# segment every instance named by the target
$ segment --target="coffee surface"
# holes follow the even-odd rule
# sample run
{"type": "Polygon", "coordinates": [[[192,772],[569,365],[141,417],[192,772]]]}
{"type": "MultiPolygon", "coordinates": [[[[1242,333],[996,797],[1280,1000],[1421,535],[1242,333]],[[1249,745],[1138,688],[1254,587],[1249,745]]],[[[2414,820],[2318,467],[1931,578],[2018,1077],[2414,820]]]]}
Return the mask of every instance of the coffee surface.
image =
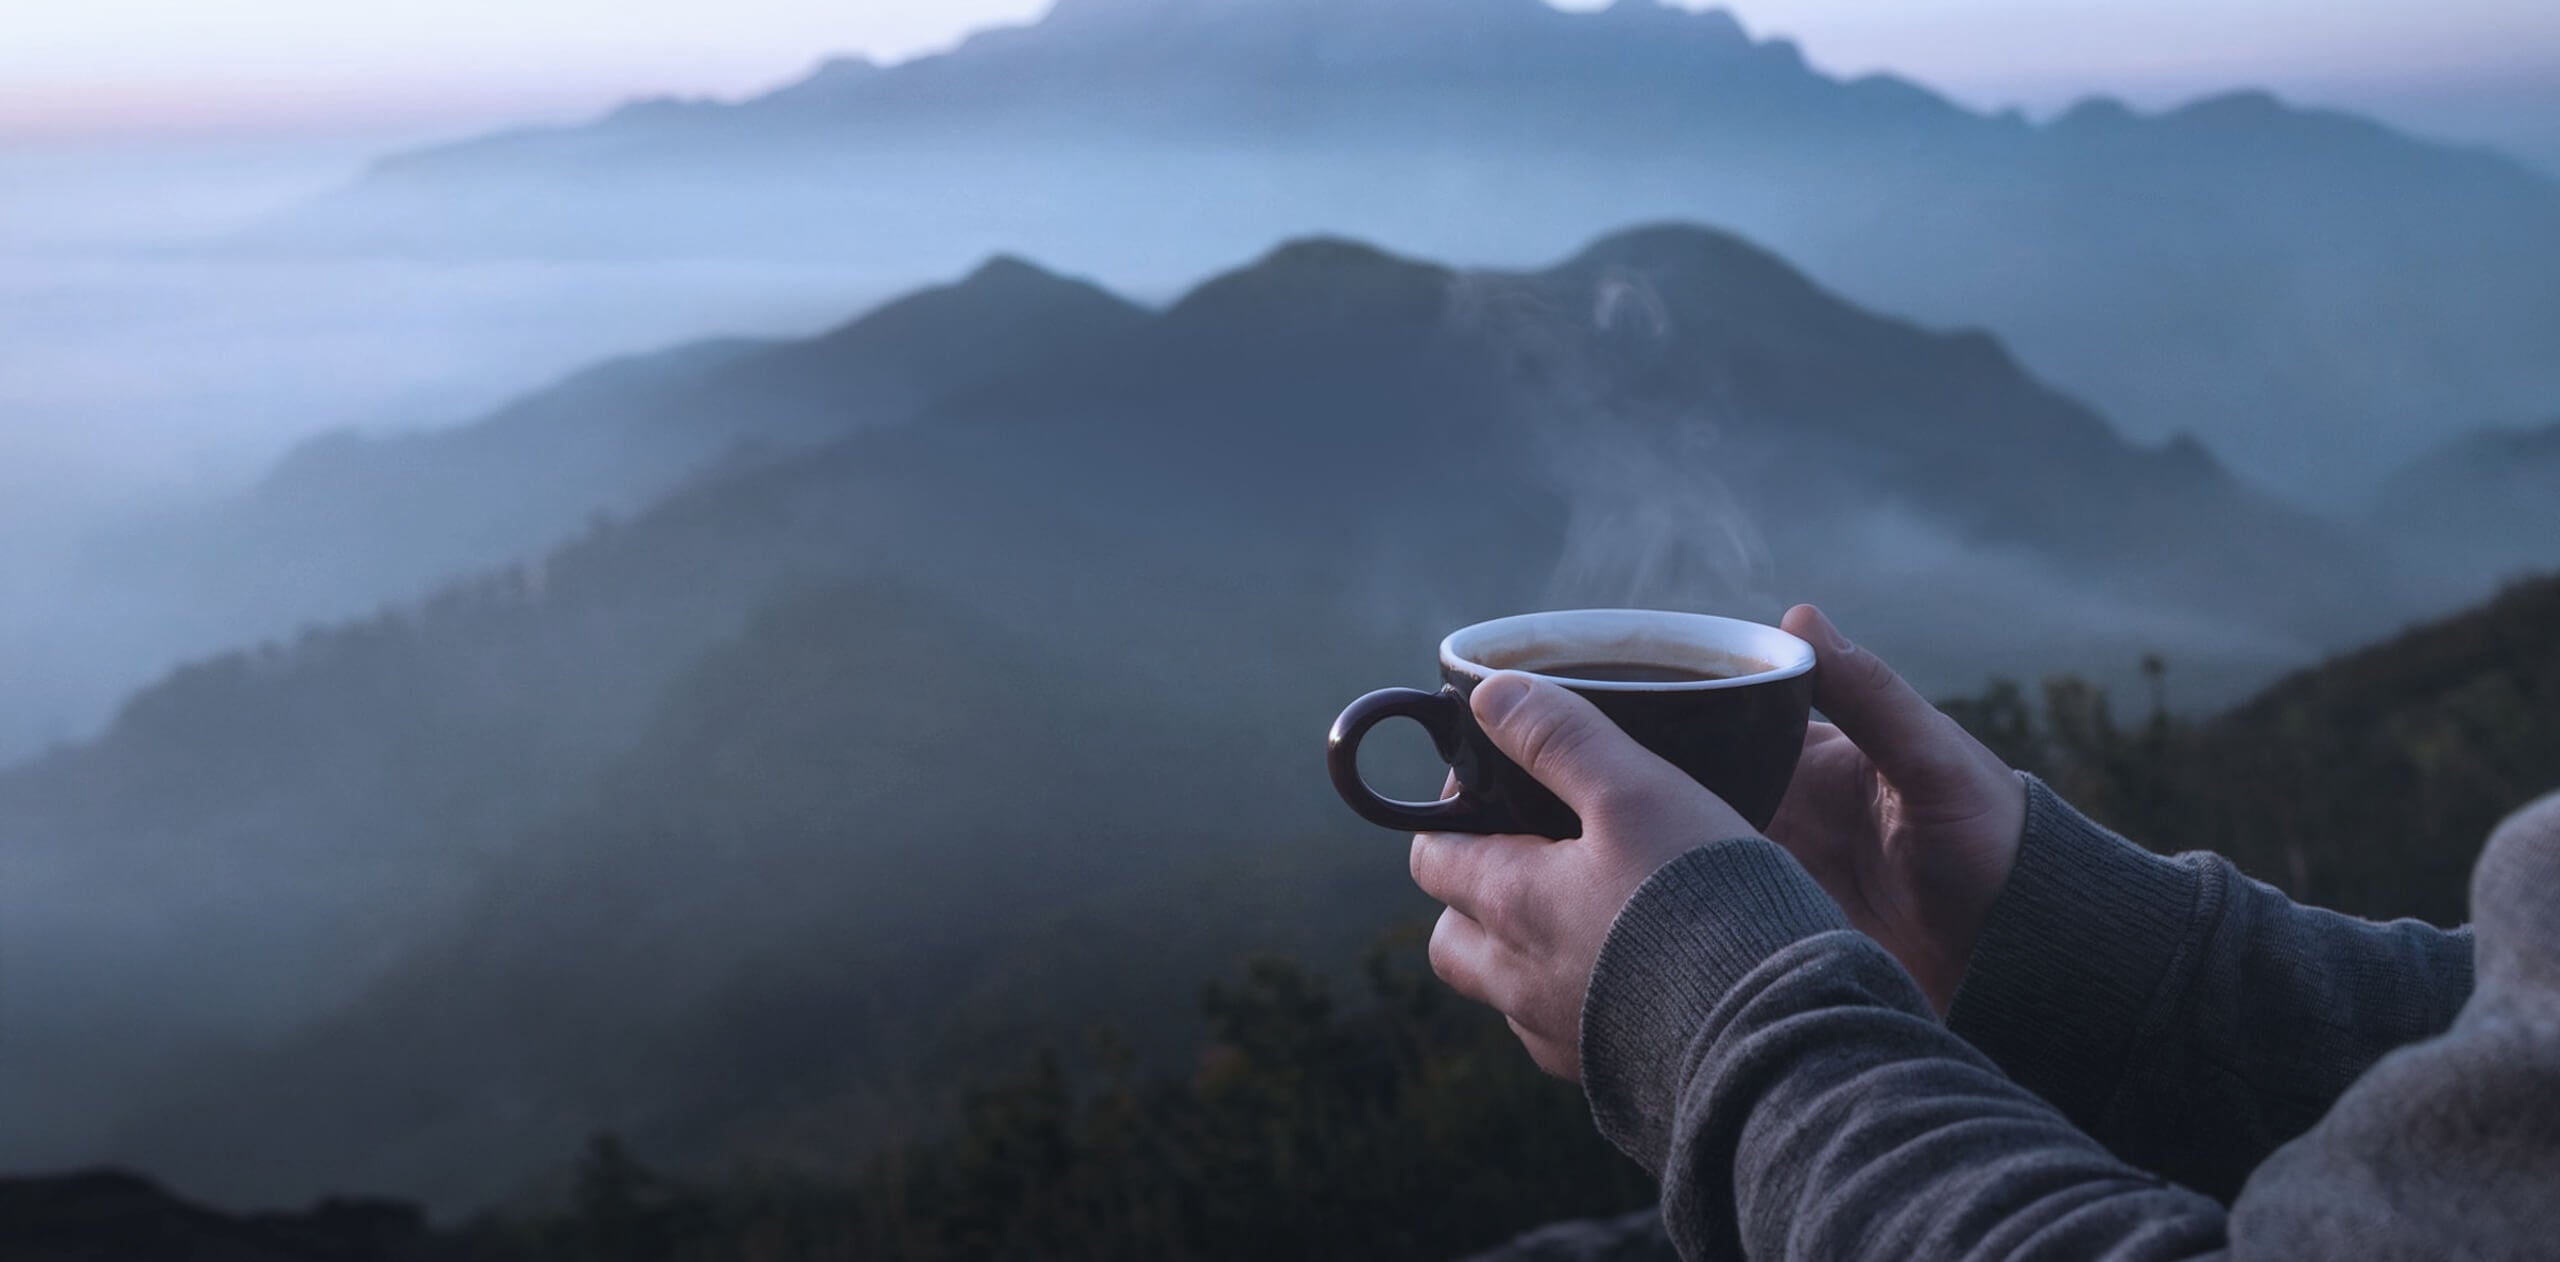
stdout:
{"type": "Polygon", "coordinates": [[[1736,674],[1652,663],[1600,661],[1587,661],[1527,667],[1535,673],[1565,679],[1599,682],[1652,683],[1694,683],[1736,678],[1736,674]]]}

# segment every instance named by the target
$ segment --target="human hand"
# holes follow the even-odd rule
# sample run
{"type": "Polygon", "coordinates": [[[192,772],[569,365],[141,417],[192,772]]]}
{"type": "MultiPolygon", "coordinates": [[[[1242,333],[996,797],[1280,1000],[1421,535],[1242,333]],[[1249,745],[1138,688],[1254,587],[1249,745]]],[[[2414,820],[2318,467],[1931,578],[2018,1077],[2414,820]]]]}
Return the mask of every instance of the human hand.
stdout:
{"type": "Polygon", "coordinates": [[[1456,990],[1501,1011],[1540,1067],[1557,1076],[1578,1082],[1580,1010],[1602,946],[1619,911],[1648,877],[1671,860],[1700,845],[1757,835],[1750,825],[1713,793],[1639,744],[1581,697],[1548,681],[1506,672],[1487,679],[1472,694],[1474,716],[1495,745],[1570,806],[1584,822],[1583,837],[1559,842],[1530,836],[1417,835],[1411,851],[1411,875],[1426,892],[1448,905],[1430,941],[1433,971],[1456,990]]]}
{"type": "Polygon", "coordinates": [[[1997,756],[1916,692],[1879,658],[1849,642],[1816,607],[1790,610],[1781,625],[1816,648],[1816,705],[1831,722],[1812,725],[1792,786],[1767,834],[1795,856],[1841,907],[1853,925],[1885,947],[1912,974],[1940,1013],[1947,1011],[1987,918],[2014,866],[2025,824],[2026,786],[1997,756]]]}

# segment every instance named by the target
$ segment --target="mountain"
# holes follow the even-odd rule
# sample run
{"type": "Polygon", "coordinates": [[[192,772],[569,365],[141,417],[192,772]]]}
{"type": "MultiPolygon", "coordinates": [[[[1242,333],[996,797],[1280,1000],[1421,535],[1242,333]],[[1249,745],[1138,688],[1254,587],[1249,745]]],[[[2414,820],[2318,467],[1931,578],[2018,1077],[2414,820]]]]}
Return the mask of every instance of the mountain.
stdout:
{"type": "Polygon", "coordinates": [[[2217,848],[2308,901],[2367,916],[2413,915],[2456,924],[2467,916],[2470,871],[2491,829],[2503,816],[2560,787],[2560,578],[2520,582],[2480,608],[2426,625],[2287,678],[2198,733],[2175,780],[2190,821],[2145,833],[2163,844],[2217,848]]]}
{"type": "Polygon", "coordinates": [[[151,621],[171,655],[285,634],[300,626],[358,615],[453,577],[537,557],[597,520],[636,512],[705,470],[774,461],[863,428],[904,424],[930,402],[980,381],[1076,357],[1139,324],[1143,310],[1087,283],[1052,275],[1013,257],[996,257],[959,282],[914,293],[812,339],[787,342],[716,341],[605,363],[458,428],[374,436],[340,432],[305,443],[244,497],[154,525],[108,544],[92,562],[142,593],[160,594],[151,621]]]}
{"type": "Polygon", "coordinates": [[[2453,440],[2411,462],[2385,482],[2370,500],[2365,519],[2400,545],[2413,562],[2500,577],[2560,567],[2560,422],[2536,429],[2487,429],[2453,440]]]}
{"type": "MultiPolygon", "coordinates": [[[[2394,625],[2445,594],[2386,568],[2384,548],[2262,498],[2190,442],[2145,449],[2025,373],[1990,336],[1935,331],[1861,311],[1741,239],[1694,227],[1625,232],[1536,273],[1459,272],[1341,240],[1299,241],[1053,354],[948,373],[905,417],[710,470],[550,553],[366,619],[192,665],[134,700],[100,741],[0,775],[11,909],[0,930],[20,981],[1,993],[20,1060],[6,1162],[117,1157],[231,1202],[300,1197],[320,1182],[468,1206],[508,1193],[592,1127],[614,1125],[697,1164],[782,1154],[822,1163],[931,1121],[994,1049],[1106,1010],[1157,1051],[1182,1045],[1189,987],[1257,947],[1339,953],[1411,903],[1390,839],[1351,821],[1307,760],[1336,707],[1368,687],[1429,677],[1429,645],[1449,626],[1545,603],[1655,603],[1774,617],[1784,596],[1819,598],[1927,681],[2124,662],[2158,649],[2225,685],[2394,625]]],[[[657,380],[703,369],[782,416],[855,375],[863,340],[680,355],[657,380]]],[[[1377,769],[1428,784],[1416,750],[1377,769]]]]}
{"type": "Polygon", "coordinates": [[[0,1250],[17,1262],[117,1262],[124,1259],[154,1259],[163,1262],[436,1262],[464,1255],[431,1233],[421,1212],[395,1203],[329,1201],[305,1213],[232,1216],[179,1199],[146,1179],[123,1172],[99,1171],[58,1177],[0,1179],[0,1250]]]}
{"type": "Polygon", "coordinates": [[[1785,40],[1752,38],[1730,14],[1633,0],[1578,14],[1523,0],[1068,0],[1035,26],[984,31],[950,52],[888,66],[840,59],[781,89],[736,103],[660,100],[631,105],[585,126],[514,131],[383,159],[360,181],[254,233],[255,248],[451,255],[757,255],[862,262],[900,279],[1002,248],[1071,260],[1122,285],[1169,288],[1272,240],[1326,230],[1471,263],[1527,264],[1558,242],[1654,216],[1726,224],[1779,250],[1862,304],[1939,324],[1988,327],[2044,374],[2151,441],[2192,431],[2254,478],[2309,500],[2346,497],[2446,433],[2441,417],[2536,414],[2560,397],[2560,184],[2496,154],[2424,143],[2349,114],[2293,108],[2261,92],[2234,92],[2154,115],[2095,99],[2046,122],[1973,112],[1894,76],[1828,77],[1785,40]]]}
{"type": "MultiPolygon", "coordinates": [[[[2492,829],[2502,819],[2560,784],[2560,575],[2518,581],[2477,607],[2416,626],[2286,676],[2235,707],[2199,722],[2160,710],[2132,726],[2113,718],[2106,692],[2067,676],[2047,681],[2040,714],[2012,683],[1948,704],[1952,712],[2012,764],[2045,777],[2097,819],[2162,852],[2214,849],[2301,901],[2370,918],[2416,917],[2451,926],[2467,917],[2470,872],[2492,829]]],[[[2177,675],[2173,657],[2152,678],[2154,704],[2177,675]]]]}

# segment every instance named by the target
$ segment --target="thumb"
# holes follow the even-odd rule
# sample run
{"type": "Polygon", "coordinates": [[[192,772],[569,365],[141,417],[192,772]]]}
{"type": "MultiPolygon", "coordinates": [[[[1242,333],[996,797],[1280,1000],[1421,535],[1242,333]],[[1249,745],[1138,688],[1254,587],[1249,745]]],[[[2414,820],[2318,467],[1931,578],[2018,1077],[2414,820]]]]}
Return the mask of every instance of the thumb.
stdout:
{"type": "Polygon", "coordinates": [[[1552,682],[1513,672],[1494,674],[1475,689],[1471,703],[1476,719],[1494,745],[1586,819],[1624,810],[1636,801],[1651,802],[1696,786],[1687,776],[1630,737],[1586,699],[1552,682]]]}
{"type": "Polygon", "coordinates": [[[1790,610],[1781,625],[1813,646],[1816,653],[1815,704],[1891,782],[1907,791],[1969,770],[1970,737],[1878,657],[1848,640],[1818,607],[1807,605],[1790,610]]]}

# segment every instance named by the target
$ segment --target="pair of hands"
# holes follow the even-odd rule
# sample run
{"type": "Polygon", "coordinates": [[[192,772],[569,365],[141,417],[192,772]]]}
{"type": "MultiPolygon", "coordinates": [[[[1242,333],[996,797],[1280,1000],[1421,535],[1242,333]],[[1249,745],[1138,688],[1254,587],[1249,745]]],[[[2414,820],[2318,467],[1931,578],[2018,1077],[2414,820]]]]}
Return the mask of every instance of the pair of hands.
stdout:
{"type": "MultiPolygon", "coordinates": [[[[1506,673],[1480,684],[1472,699],[1477,720],[1496,745],[1571,806],[1586,824],[1575,840],[1428,834],[1414,838],[1410,869],[1419,886],[1448,906],[1430,941],[1433,970],[1454,989],[1500,1010],[1540,1066],[1578,1082],[1580,1008],[1602,945],[1625,901],[1660,867],[1696,847],[1755,835],[1755,830],[1715,795],[1635,742],[1581,698],[1551,683],[1506,673]]],[[[2027,810],[2024,786],[2009,768],[1878,659],[1846,640],[1821,612],[1807,605],[1789,612],[1782,625],[1816,649],[1816,705],[1832,722],[1813,724],[1787,798],[1767,833],[1801,862],[1859,928],[1896,956],[1942,1013],[1951,1001],[1985,920],[2015,861],[2027,810]]]]}

